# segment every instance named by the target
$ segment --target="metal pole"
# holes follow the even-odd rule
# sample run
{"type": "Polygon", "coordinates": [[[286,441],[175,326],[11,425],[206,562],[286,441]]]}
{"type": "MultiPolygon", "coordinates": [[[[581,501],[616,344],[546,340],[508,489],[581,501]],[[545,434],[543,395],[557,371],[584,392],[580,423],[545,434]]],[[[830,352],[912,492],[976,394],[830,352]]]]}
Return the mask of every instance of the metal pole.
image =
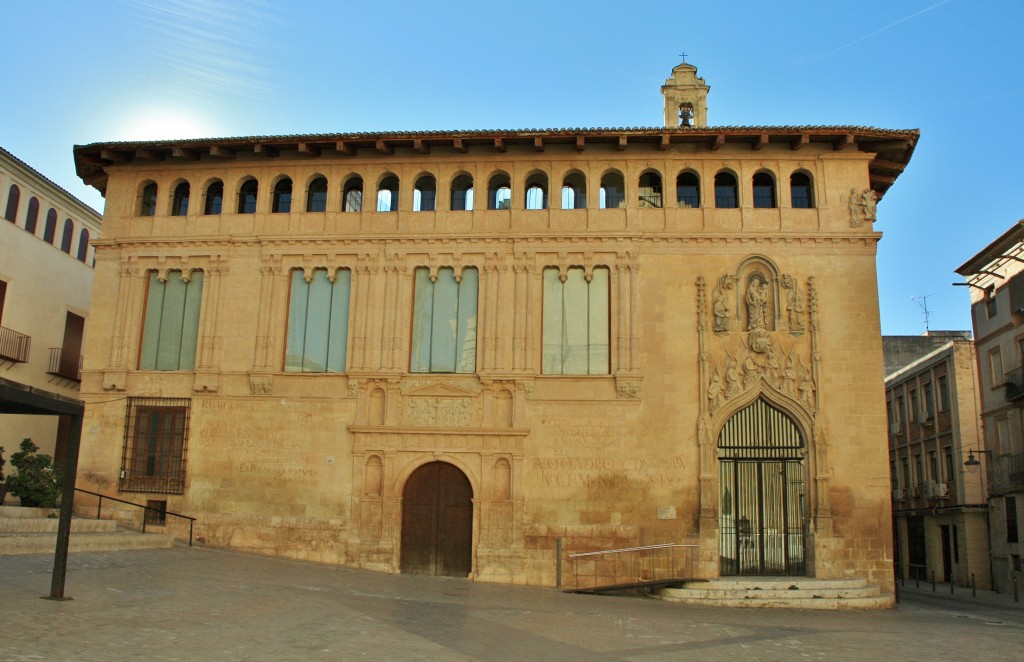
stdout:
{"type": "Polygon", "coordinates": [[[189,545],[191,548],[193,541],[193,527],[194,521],[190,519],[189,522],[190,531],[189,540],[189,545]]]}
{"type": "Polygon", "coordinates": [[[933,592],[937,592],[936,591],[935,572],[933,570],[931,573],[931,578],[932,588],[933,592]]]}
{"type": "Polygon", "coordinates": [[[954,594],[954,587],[955,583],[953,577],[950,577],[950,595],[954,594]]]}
{"type": "Polygon", "coordinates": [[[1018,583],[1016,575],[1014,575],[1012,579],[1014,599],[1015,603],[1019,602],[1019,598],[1018,583]]]}
{"type": "Polygon", "coordinates": [[[972,597],[976,597],[976,581],[975,574],[971,572],[971,581],[972,597]]]}
{"type": "Polygon", "coordinates": [[[54,557],[50,594],[46,598],[56,600],[66,600],[64,593],[67,568],[67,562],[77,469],[83,422],[83,413],[70,414],[70,426],[63,473],[61,503],[54,557]]]}
{"type": "MultiPolygon", "coordinates": [[[[561,588],[562,584],[562,538],[556,538],[556,587],[561,588]]],[[[190,546],[191,544],[191,522],[190,524],[190,546]]]]}
{"type": "Polygon", "coordinates": [[[101,519],[102,498],[104,497],[100,496],[98,502],[97,510],[97,514],[96,518],[97,520],[101,519]]]}

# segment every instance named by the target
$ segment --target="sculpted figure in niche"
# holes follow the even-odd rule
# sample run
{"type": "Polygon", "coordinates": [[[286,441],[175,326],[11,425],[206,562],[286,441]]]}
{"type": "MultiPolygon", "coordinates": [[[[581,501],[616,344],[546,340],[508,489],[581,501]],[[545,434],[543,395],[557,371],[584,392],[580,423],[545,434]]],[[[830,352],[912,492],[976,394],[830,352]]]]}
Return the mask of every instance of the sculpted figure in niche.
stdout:
{"type": "Polygon", "coordinates": [[[755,274],[749,284],[745,300],[746,304],[748,321],[746,330],[763,329],[768,329],[768,302],[769,292],[767,283],[760,274],[755,274]]]}
{"type": "Polygon", "coordinates": [[[729,318],[730,312],[728,300],[729,292],[733,287],[733,277],[726,275],[720,278],[712,293],[713,305],[713,332],[729,332],[729,318]]]}
{"type": "Polygon", "coordinates": [[[806,305],[796,280],[788,275],[783,275],[781,281],[782,286],[788,290],[787,297],[788,324],[790,332],[801,332],[805,330],[805,319],[806,305]]]}
{"type": "Polygon", "coordinates": [[[724,389],[720,374],[716,371],[712,376],[707,392],[707,396],[709,403],[709,408],[713,413],[717,408],[724,389]]]}
{"type": "Polygon", "coordinates": [[[848,207],[850,215],[850,227],[859,227],[865,222],[874,222],[876,219],[876,211],[877,197],[873,190],[869,189],[859,192],[855,189],[851,189],[848,201],[848,207]]]}

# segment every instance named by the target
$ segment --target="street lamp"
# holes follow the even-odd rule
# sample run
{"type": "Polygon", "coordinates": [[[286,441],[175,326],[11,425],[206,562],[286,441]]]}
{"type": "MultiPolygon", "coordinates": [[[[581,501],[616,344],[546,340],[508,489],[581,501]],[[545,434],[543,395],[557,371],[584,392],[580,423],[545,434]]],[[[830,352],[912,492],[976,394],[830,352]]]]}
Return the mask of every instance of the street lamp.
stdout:
{"type": "MultiPolygon", "coordinates": [[[[977,466],[982,463],[974,456],[975,451],[971,448],[969,451],[968,459],[964,462],[964,466],[977,466]]],[[[987,455],[991,459],[992,450],[979,450],[977,453],[987,455]]]]}

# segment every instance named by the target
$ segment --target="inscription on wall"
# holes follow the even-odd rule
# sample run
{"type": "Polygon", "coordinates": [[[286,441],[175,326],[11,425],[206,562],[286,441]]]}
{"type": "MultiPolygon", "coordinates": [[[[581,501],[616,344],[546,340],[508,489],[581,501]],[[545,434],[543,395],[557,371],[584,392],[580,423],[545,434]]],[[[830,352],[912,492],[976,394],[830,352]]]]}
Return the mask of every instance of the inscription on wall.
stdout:
{"type": "MultiPolygon", "coordinates": [[[[319,473],[314,466],[314,454],[308,450],[308,441],[282,429],[262,427],[258,425],[263,413],[280,415],[281,406],[274,402],[243,402],[204,400],[200,408],[205,419],[198,428],[194,441],[202,450],[209,462],[218,464],[232,474],[243,480],[261,479],[270,485],[313,486],[318,485],[319,473]]],[[[309,424],[313,423],[313,415],[306,413],[289,413],[289,420],[309,424]]]]}

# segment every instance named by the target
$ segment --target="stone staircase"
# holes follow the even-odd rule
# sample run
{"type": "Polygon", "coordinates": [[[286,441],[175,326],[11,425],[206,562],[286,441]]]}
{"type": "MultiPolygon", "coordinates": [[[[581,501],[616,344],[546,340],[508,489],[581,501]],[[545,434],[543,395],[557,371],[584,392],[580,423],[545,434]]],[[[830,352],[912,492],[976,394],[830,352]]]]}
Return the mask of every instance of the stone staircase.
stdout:
{"type": "Polygon", "coordinates": [[[883,594],[877,586],[869,585],[865,579],[819,579],[803,577],[725,577],[706,581],[685,582],[681,588],[663,588],[658,593],[658,597],[665,601],[696,605],[764,608],[762,607],[840,610],[853,609],[881,609],[894,607],[894,594],[883,594]]]}
{"type": "MultiPolygon", "coordinates": [[[[58,509],[0,506],[0,556],[24,554],[51,554],[55,551],[58,523],[58,509]]],[[[72,521],[69,552],[112,551],[135,549],[165,548],[173,545],[174,537],[168,534],[151,532],[141,533],[119,528],[115,521],[86,519],[75,517],[72,521]]]]}

